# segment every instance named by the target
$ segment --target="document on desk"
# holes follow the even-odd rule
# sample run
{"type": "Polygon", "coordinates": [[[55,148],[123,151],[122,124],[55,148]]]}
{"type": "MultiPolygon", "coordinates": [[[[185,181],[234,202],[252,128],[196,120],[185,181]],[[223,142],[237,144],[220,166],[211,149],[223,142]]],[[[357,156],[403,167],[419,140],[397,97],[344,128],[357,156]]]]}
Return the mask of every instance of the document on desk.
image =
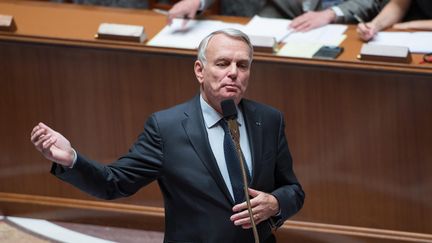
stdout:
{"type": "Polygon", "coordinates": [[[275,37],[278,42],[299,42],[320,43],[324,45],[335,46],[339,45],[344,38],[344,33],[347,29],[347,25],[333,24],[326,25],[306,32],[295,32],[289,28],[289,24],[293,21],[287,19],[271,18],[262,17],[255,15],[244,28],[245,33],[252,35],[275,37]]]}
{"type": "Polygon", "coordinates": [[[276,18],[270,18],[262,17],[255,15],[245,26],[243,30],[246,34],[251,35],[270,37],[274,37],[278,43],[292,32],[288,27],[291,22],[291,20],[276,18]]]}
{"type": "Polygon", "coordinates": [[[244,27],[244,25],[219,21],[211,20],[189,20],[185,28],[182,27],[183,19],[174,19],[171,25],[166,26],[153,38],[146,44],[150,46],[167,47],[174,48],[193,49],[197,49],[201,40],[209,34],[214,31],[227,28],[233,28],[242,30],[244,27]]]}
{"type": "Polygon", "coordinates": [[[333,46],[337,46],[341,44],[341,42],[347,37],[344,34],[347,28],[347,25],[335,24],[330,24],[305,32],[294,32],[288,35],[283,41],[285,43],[289,42],[291,43],[295,42],[302,43],[306,42],[311,43],[319,43],[323,45],[333,46]]]}
{"type": "Polygon", "coordinates": [[[313,54],[325,45],[332,46],[339,46],[346,37],[343,33],[347,30],[347,25],[332,24],[317,28],[307,32],[296,32],[288,27],[292,20],[273,18],[269,18],[257,16],[254,16],[244,28],[245,34],[270,37],[275,37],[277,41],[285,43],[284,47],[276,55],[295,57],[308,58],[312,58],[313,54]]]}
{"type": "Polygon", "coordinates": [[[401,46],[409,48],[410,52],[415,53],[427,53],[432,52],[432,32],[379,32],[368,44],[386,45],[393,46],[401,46]]]}

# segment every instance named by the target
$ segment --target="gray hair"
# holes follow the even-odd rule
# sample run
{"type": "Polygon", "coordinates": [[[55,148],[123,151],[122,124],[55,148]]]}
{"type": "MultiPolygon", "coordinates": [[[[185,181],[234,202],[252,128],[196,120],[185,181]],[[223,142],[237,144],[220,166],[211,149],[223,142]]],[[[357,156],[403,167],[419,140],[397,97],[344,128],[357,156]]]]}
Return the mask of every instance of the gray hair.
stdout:
{"type": "Polygon", "coordinates": [[[213,37],[218,34],[223,34],[234,39],[240,40],[244,42],[248,45],[250,53],[250,59],[252,62],[253,54],[253,47],[248,36],[244,33],[241,31],[236,29],[228,28],[229,29],[224,29],[216,31],[213,32],[204,38],[201,42],[198,48],[198,52],[197,57],[198,61],[205,65],[207,61],[206,58],[205,53],[209,42],[212,38],[213,37]]]}

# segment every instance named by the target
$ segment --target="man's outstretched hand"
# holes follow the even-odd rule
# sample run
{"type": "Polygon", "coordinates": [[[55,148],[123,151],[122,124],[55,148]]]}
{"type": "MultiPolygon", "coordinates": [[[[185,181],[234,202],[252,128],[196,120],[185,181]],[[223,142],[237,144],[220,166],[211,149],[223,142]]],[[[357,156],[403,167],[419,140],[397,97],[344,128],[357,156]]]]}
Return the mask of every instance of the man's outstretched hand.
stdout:
{"type": "Polygon", "coordinates": [[[62,135],[41,122],[34,127],[31,133],[31,141],[34,145],[43,155],[47,159],[55,162],[64,166],[71,167],[74,159],[75,153],[71,146],[70,142],[62,135]]]}

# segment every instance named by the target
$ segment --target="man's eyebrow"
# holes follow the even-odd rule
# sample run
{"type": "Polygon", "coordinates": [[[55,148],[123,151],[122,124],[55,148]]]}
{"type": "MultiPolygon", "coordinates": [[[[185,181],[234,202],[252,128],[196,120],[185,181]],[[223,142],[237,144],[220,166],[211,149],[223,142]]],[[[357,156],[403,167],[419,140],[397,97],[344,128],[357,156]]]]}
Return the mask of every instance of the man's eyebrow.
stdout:
{"type": "MultiPolygon", "coordinates": [[[[215,61],[215,62],[222,61],[227,61],[231,62],[232,60],[231,58],[225,57],[218,57],[220,58],[216,58],[215,61]]],[[[245,58],[237,60],[237,62],[250,62],[250,58],[245,58]]]]}
{"type": "Polygon", "coordinates": [[[216,63],[218,61],[230,61],[230,59],[226,57],[220,57],[215,59],[216,63]]]}

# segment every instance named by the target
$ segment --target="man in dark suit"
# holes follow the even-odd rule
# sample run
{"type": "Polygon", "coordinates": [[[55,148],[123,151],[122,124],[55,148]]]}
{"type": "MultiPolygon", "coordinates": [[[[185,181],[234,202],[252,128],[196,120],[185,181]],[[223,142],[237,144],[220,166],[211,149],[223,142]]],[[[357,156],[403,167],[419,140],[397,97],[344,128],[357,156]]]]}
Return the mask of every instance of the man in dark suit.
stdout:
{"type": "Polygon", "coordinates": [[[37,149],[48,159],[54,161],[51,172],[63,180],[96,197],[110,199],[132,195],[142,187],[153,181],[157,180],[164,196],[166,221],[165,242],[253,242],[251,223],[245,202],[235,203],[228,168],[225,159],[223,144],[224,131],[219,124],[222,118],[221,101],[232,98],[237,106],[240,135],[240,143],[250,176],[249,191],[253,214],[258,230],[260,242],[275,242],[272,230],[301,209],[304,199],[304,193],[293,171],[291,157],[285,136],[283,115],[273,108],[243,98],[248,83],[253,52],[248,36],[237,30],[228,29],[212,33],[201,42],[194,68],[200,87],[200,94],[183,104],[155,113],[147,120],[144,130],[128,153],[110,165],[105,165],[88,159],[73,150],[68,140],[58,133],[40,122],[32,131],[31,140],[37,149]]]}

